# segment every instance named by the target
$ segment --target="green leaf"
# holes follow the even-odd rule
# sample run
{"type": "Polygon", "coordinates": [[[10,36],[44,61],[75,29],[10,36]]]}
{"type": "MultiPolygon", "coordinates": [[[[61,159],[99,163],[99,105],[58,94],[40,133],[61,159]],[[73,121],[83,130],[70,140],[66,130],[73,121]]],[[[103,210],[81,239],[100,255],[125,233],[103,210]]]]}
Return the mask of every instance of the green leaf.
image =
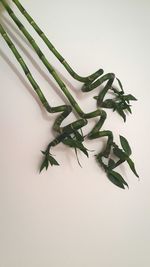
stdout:
{"type": "Polygon", "coordinates": [[[115,108],[119,114],[124,120],[125,123],[126,120],[126,116],[121,107],[117,104],[116,103],[116,108],[115,108]]]}
{"type": "Polygon", "coordinates": [[[122,150],[116,146],[116,147],[113,148],[113,151],[116,156],[120,159],[124,161],[128,158],[128,155],[124,152],[122,151],[124,150],[122,150]]]}
{"type": "Polygon", "coordinates": [[[115,161],[110,158],[108,162],[108,169],[113,169],[115,166],[115,161]]]}
{"type": "Polygon", "coordinates": [[[129,157],[127,160],[127,161],[130,167],[130,168],[134,174],[138,177],[139,177],[139,176],[136,171],[134,163],[129,157]]]}
{"type": "Polygon", "coordinates": [[[129,187],[128,186],[128,184],[127,183],[120,174],[114,171],[110,170],[107,174],[110,181],[116,185],[117,186],[123,189],[125,189],[125,186],[129,187]]]}
{"type": "Polygon", "coordinates": [[[41,165],[40,170],[40,174],[41,172],[44,168],[46,168],[47,171],[48,165],[48,161],[45,157],[41,165]]]}
{"type": "Polygon", "coordinates": [[[69,146],[73,148],[77,148],[80,149],[88,158],[88,153],[86,148],[84,147],[82,143],[77,140],[75,140],[70,137],[66,138],[63,142],[64,144],[69,146]]]}
{"type": "Polygon", "coordinates": [[[59,164],[54,158],[54,156],[53,158],[51,154],[48,154],[47,158],[49,162],[51,165],[51,166],[55,165],[59,165],[59,164]]]}
{"type": "Polygon", "coordinates": [[[76,140],[77,140],[81,142],[85,141],[84,140],[84,139],[83,135],[78,132],[79,131],[75,131],[73,132],[76,138],[76,140]]]}
{"type": "Polygon", "coordinates": [[[132,114],[132,112],[130,107],[129,104],[126,108],[129,113],[132,114]]]}
{"type": "Polygon", "coordinates": [[[125,151],[128,156],[130,156],[132,153],[130,146],[126,138],[120,135],[120,142],[123,149],[125,151]]]}
{"type": "Polygon", "coordinates": [[[137,101],[137,100],[133,95],[129,94],[124,96],[123,95],[124,100],[129,101],[137,101]]]}
{"type": "Polygon", "coordinates": [[[40,168],[40,172],[45,168],[47,171],[49,164],[49,162],[51,166],[55,165],[59,165],[59,163],[53,158],[55,157],[51,157],[53,156],[47,151],[41,151],[44,156],[45,156],[40,168]]]}
{"type": "Polygon", "coordinates": [[[115,106],[115,104],[113,100],[111,99],[106,99],[104,102],[103,101],[101,106],[105,108],[114,108],[115,106]]]}
{"type": "Polygon", "coordinates": [[[122,91],[123,93],[124,91],[121,81],[117,78],[116,78],[120,87],[122,91]]]}

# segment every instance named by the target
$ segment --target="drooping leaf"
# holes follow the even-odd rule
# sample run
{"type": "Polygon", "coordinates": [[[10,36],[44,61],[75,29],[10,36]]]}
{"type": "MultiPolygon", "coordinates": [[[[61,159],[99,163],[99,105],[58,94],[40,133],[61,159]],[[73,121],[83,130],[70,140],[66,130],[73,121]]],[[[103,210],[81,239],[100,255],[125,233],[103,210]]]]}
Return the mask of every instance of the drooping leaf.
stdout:
{"type": "Polygon", "coordinates": [[[121,107],[117,104],[115,110],[116,108],[116,110],[119,114],[124,120],[125,123],[126,119],[126,116],[121,107]]]}
{"type": "Polygon", "coordinates": [[[69,137],[67,138],[62,142],[65,144],[73,148],[77,148],[80,149],[88,158],[88,153],[86,148],[84,147],[82,143],[77,140],[72,139],[72,138],[69,137]]]}
{"type": "Polygon", "coordinates": [[[120,142],[123,149],[127,154],[129,157],[132,153],[132,151],[128,142],[126,138],[120,135],[120,142]]]}
{"type": "Polygon", "coordinates": [[[138,177],[139,177],[139,176],[136,171],[134,163],[129,157],[127,160],[128,165],[129,163],[130,168],[134,174],[138,177]]]}
{"type": "Polygon", "coordinates": [[[110,170],[107,174],[110,181],[119,187],[123,189],[125,189],[125,186],[129,187],[128,186],[128,184],[127,183],[120,174],[114,171],[110,170]]]}

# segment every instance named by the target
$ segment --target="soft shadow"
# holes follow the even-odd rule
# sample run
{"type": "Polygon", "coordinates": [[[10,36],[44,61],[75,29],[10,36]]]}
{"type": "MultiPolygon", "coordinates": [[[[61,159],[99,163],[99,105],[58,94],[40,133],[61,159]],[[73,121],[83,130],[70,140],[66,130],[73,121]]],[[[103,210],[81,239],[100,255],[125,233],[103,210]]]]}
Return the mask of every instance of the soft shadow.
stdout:
{"type": "Polygon", "coordinates": [[[11,38],[23,52],[27,57],[38,72],[47,82],[56,93],[63,101],[64,102],[67,104],[68,103],[66,98],[60,90],[44,71],[42,70],[35,60],[27,50],[16,37],[10,30],[6,25],[4,25],[6,29],[7,32],[11,38]]]}
{"type": "Polygon", "coordinates": [[[12,24],[9,19],[7,19],[3,14],[1,17],[1,20],[2,18],[1,22],[6,25],[6,23],[9,27],[10,28],[12,29],[15,34],[17,34],[20,39],[22,39],[22,40],[26,45],[32,49],[31,45],[29,43],[22,33],[18,28],[15,27],[18,27],[14,25],[16,24],[12,24]]]}
{"type": "MultiPolygon", "coordinates": [[[[12,33],[10,30],[10,27],[16,35],[17,34],[20,39],[31,49],[34,50],[27,40],[19,30],[9,21],[6,17],[2,16],[4,23],[5,21],[5,27],[7,23],[8,27],[9,25],[9,29],[7,26],[7,31],[10,35],[12,38],[22,50],[30,60],[31,58],[31,57],[27,50],[26,50],[18,40],[12,33]]],[[[65,83],[75,94],[78,99],[80,99],[88,97],[89,94],[86,93],[81,91],[81,89],[83,85],[83,83],[81,83],[81,85],[79,89],[78,89],[74,86],[72,84],[67,78],[54,67],[55,71],[56,70],[60,77],[65,83]]],[[[44,78],[45,79],[47,80],[54,89],[55,90],[56,90],[56,86],[49,80],[49,78],[37,64],[33,59],[32,57],[32,62],[33,66],[37,69],[44,78]]],[[[57,61],[61,64],[59,61],[59,60],[57,61]]],[[[48,50],[52,53],[49,49],[48,50]]],[[[72,77],[71,77],[72,79],[74,78],[72,77]]],[[[54,54],[53,56],[55,57],[54,54]]],[[[63,65],[62,66],[63,68],[63,65]]],[[[65,100],[66,102],[66,99],[65,100]]]]}
{"type": "Polygon", "coordinates": [[[20,73],[15,66],[6,55],[6,53],[5,55],[1,49],[0,50],[0,57],[2,57],[9,66],[14,73],[15,73],[18,78],[22,83],[25,87],[35,100],[39,106],[43,117],[45,118],[43,119],[50,120],[49,116],[48,115],[44,109],[43,110],[43,106],[35,92],[34,92],[32,88],[25,79],[21,73],[20,75],[20,73]]]}

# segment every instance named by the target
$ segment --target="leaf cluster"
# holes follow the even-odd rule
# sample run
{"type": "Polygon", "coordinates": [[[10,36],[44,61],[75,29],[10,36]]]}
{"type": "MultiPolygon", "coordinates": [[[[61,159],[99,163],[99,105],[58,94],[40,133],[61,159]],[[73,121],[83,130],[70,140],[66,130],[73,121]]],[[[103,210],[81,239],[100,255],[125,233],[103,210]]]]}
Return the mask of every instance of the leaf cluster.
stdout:
{"type": "Polygon", "coordinates": [[[114,142],[113,145],[113,154],[119,159],[116,163],[113,159],[109,158],[108,163],[107,165],[104,164],[101,156],[101,160],[99,157],[98,160],[104,168],[107,174],[108,179],[114,184],[123,189],[124,189],[126,185],[128,188],[128,184],[127,183],[122,176],[122,175],[115,171],[114,170],[117,166],[126,161],[128,164],[133,173],[138,177],[139,177],[135,168],[135,167],[134,163],[130,157],[132,153],[131,147],[130,146],[126,138],[122,136],[120,136],[120,141],[122,149],[118,147],[114,142]]]}
{"type": "Polygon", "coordinates": [[[41,151],[44,156],[44,159],[42,163],[40,168],[40,172],[45,168],[47,170],[50,164],[52,167],[53,165],[57,165],[58,167],[59,164],[52,155],[52,154],[46,151],[44,152],[45,151],[41,151]]]}

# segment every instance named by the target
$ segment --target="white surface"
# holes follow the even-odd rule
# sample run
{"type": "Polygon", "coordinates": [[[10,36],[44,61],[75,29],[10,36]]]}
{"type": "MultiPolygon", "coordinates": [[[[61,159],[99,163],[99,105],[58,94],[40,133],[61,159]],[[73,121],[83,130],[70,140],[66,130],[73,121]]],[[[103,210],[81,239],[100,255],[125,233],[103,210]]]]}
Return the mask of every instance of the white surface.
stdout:
{"type": "MultiPolygon", "coordinates": [[[[29,84],[14,57],[0,37],[0,121],[1,125],[0,152],[0,267],[91,267],[150,267],[150,235],[149,231],[150,219],[150,180],[149,173],[150,125],[149,121],[150,107],[150,73],[150,59],[149,55],[150,39],[149,33],[150,23],[150,2],[146,0],[142,1],[100,1],[96,0],[92,1],[47,1],[22,1],[22,2],[48,36],[55,46],[70,63],[78,73],[85,75],[91,73],[101,67],[107,72],[113,71],[121,80],[127,93],[131,93],[138,98],[138,102],[133,103],[133,115],[128,117],[125,125],[116,113],[110,113],[104,128],[113,130],[117,141],[119,133],[126,136],[132,146],[134,160],[141,179],[139,183],[126,165],[122,170],[124,175],[130,186],[129,190],[124,191],[116,187],[107,180],[105,173],[97,166],[92,153],[89,159],[81,155],[82,169],[78,166],[73,152],[61,145],[54,149],[54,153],[61,166],[52,168],[39,175],[38,170],[41,160],[40,150],[45,148],[52,137],[51,129],[55,116],[45,114],[40,107],[29,84]]],[[[54,92],[55,84],[37,57],[13,24],[9,25],[8,15],[4,14],[3,21],[25,59],[52,105],[64,103],[58,91],[54,92]]],[[[81,84],[74,81],[63,68],[33,31],[29,25],[25,22],[52,63],[75,88],[72,92],[84,110],[91,111],[95,103],[91,96],[96,93],[85,94],[79,93],[81,84]]],[[[89,148],[100,148],[101,140],[86,143],[89,148]]]]}

